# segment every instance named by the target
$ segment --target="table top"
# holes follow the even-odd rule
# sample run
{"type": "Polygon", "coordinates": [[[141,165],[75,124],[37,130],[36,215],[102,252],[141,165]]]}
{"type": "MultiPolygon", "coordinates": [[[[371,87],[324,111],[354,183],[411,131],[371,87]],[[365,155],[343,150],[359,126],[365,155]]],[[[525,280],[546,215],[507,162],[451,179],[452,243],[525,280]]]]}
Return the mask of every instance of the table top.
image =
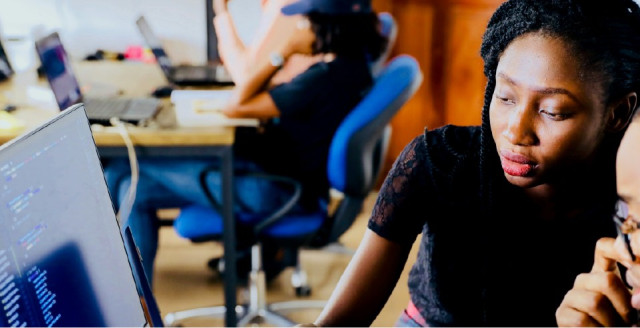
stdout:
{"type": "MultiPolygon", "coordinates": [[[[130,62],[98,61],[100,62],[78,62],[73,64],[74,71],[81,85],[83,94],[93,97],[109,96],[116,97],[146,97],[157,87],[168,83],[157,64],[130,62]]],[[[19,128],[7,129],[0,129],[0,145],[42,124],[59,112],[57,105],[46,79],[39,79],[35,71],[19,72],[9,80],[0,83],[0,105],[12,104],[18,107],[11,115],[25,125],[19,128]]],[[[154,120],[146,127],[130,127],[128,130],[133,143],[138,146],[156,147],[163,146],[209,146],[233,144],[235,127],[229,126],[201,127],[176,127],[175,112],[168,98],[163,101],[162,109],[154,120]]],[[[124,146],[124,141],[115,127],[92,126],[94,138],[99,147],[124,146]]]]}

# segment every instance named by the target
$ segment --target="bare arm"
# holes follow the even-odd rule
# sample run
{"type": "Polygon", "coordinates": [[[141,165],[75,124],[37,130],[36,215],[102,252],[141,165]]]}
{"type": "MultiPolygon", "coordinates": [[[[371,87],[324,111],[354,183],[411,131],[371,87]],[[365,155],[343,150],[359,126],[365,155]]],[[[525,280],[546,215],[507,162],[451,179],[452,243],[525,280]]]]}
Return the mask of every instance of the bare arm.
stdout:
{"type": "Polygon", "coordinates": [[[321,326],[369,326],[384,306],[395,286],[407,260],[410,248],[390,241],[379,236],[368,228],[363,240],[359,246],[354,257],[343,274],[327,305],[314,324],[321,326]]]}
{"type": "Polygon", "coordinates": [[[241,76],[241,72],[244,68],[246,61],[246,50],[245,46],[238,35],[230,15],[226,9],[226,4],[224,11],[216,12],[213,22],[218,40],[218,51],[224,65],[234,81],[238,80],[241,76]]]}
{"type": "Polygon", "coordinates": [[[233,102],[227,105],[227,106],[223,111],[226,116],[233,118],[251,118],[266,119],[276,117],[280,115],[280,113],[273,100],[268,92],[262,92],[257,95],[249,99],[242,103],[233,102]]]}
{"type": "MultiPolygon", "coordinates": [[[[234,92],[239,103],[243,102],[264,88],[278,69],[271,64],[271,55],[275,53],[287,58],[294,53],[309,54],[313,36],[311,31],[297,29],[297,22],[303,17],[297,16],[283,16],[280,12],[281,7],[293,0],[270,0],[264,11],[258,34],[252,45],[245,46],[240,39],[226,6],[226,0],[213,0],[216,13],[214,23],[219,42],[219,52],[224,64],[236,85],[234,92]]],[[[297,70],[298,74],[308,67],[297,70]]]]}

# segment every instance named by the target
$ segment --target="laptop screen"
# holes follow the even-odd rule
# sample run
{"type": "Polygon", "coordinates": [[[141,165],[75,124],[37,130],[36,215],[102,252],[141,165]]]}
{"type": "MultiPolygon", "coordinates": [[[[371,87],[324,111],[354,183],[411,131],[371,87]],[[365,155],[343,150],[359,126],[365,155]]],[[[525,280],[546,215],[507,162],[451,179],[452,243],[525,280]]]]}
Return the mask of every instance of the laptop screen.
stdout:
{"type": "Polygon", "coordinates": [[[0,176],[3,182],[0,193],[0,272],[0,326],[144,326],[147,322],[122,239],[87,119],[80,104],[63,112],[42,127],[0,148],[0,176]]]}
{"type": "Polygon", "coordinates": [[[162,46],[160,41],[153,32],[150,26],[144,17],[140,16],[136,21],[136,24],[145,41],[145,42],[155,56],[158,63],[165,74],[170,74],[171,69],[172,65],[170,60],[168,56],[162,46]]]}
{"type": "Polygon", "coordinates": [[[55,32],[35,42],[36,48],[46,75],[59,107],[62,110],[74,104],[81,102],[82,98],[79,85],[71,68],[70,61],[64,49],[58,34],[55,32]]]}

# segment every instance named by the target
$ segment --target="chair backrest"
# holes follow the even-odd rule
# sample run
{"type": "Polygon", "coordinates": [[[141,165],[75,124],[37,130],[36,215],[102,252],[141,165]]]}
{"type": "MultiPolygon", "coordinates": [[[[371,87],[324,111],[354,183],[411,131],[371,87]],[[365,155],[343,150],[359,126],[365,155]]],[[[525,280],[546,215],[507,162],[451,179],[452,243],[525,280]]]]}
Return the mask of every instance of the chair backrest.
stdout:
{"type": "Polygon", "coordinates": [[[422,80],[422,74],[416,60],[409,56],[403,55],[395,58],[387,65],[376,79],[371,90],[345,119],[338,128],[331,143],[327,168],[329,181],[332,187],[342,192],[345,196],[334,216],[329,241],[336,239],[349,227],[360,210],[362,201],[373,188],[380,170],[389,136],[387,126],[391,119],[416,91],[422,80]]]}
{"type": "Polygon", "coordinates": [[[398,32],[397,24],[395,20],[391,14],[387,12],[383,12],[378,14],[378,18],[380,22],[380,30],[381,34],[387,38],[387,43],[385,48],[383,52],[376,60],[372,62],[371,69],[373,76],[378,76],[384,67],[388,59],[395,44],[398,32]]]}

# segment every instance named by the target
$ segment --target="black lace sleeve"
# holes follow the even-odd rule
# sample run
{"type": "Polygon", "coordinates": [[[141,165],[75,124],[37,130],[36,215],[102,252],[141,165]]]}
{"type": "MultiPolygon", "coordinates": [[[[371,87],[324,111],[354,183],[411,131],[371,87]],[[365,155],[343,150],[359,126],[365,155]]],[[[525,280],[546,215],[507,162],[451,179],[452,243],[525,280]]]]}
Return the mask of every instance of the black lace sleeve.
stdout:
{"type": "Polygon", "coordinates": [[[429,203],[427,197],[430,186],[425,162],[427,158],[425,136],[421,135],[408,144],[396,160],[381,188],[368,225],[370,229],[385,239],[404,244],[412,244],[416,237],[421,231],[425,221],[425,202],[429,203]]]}

